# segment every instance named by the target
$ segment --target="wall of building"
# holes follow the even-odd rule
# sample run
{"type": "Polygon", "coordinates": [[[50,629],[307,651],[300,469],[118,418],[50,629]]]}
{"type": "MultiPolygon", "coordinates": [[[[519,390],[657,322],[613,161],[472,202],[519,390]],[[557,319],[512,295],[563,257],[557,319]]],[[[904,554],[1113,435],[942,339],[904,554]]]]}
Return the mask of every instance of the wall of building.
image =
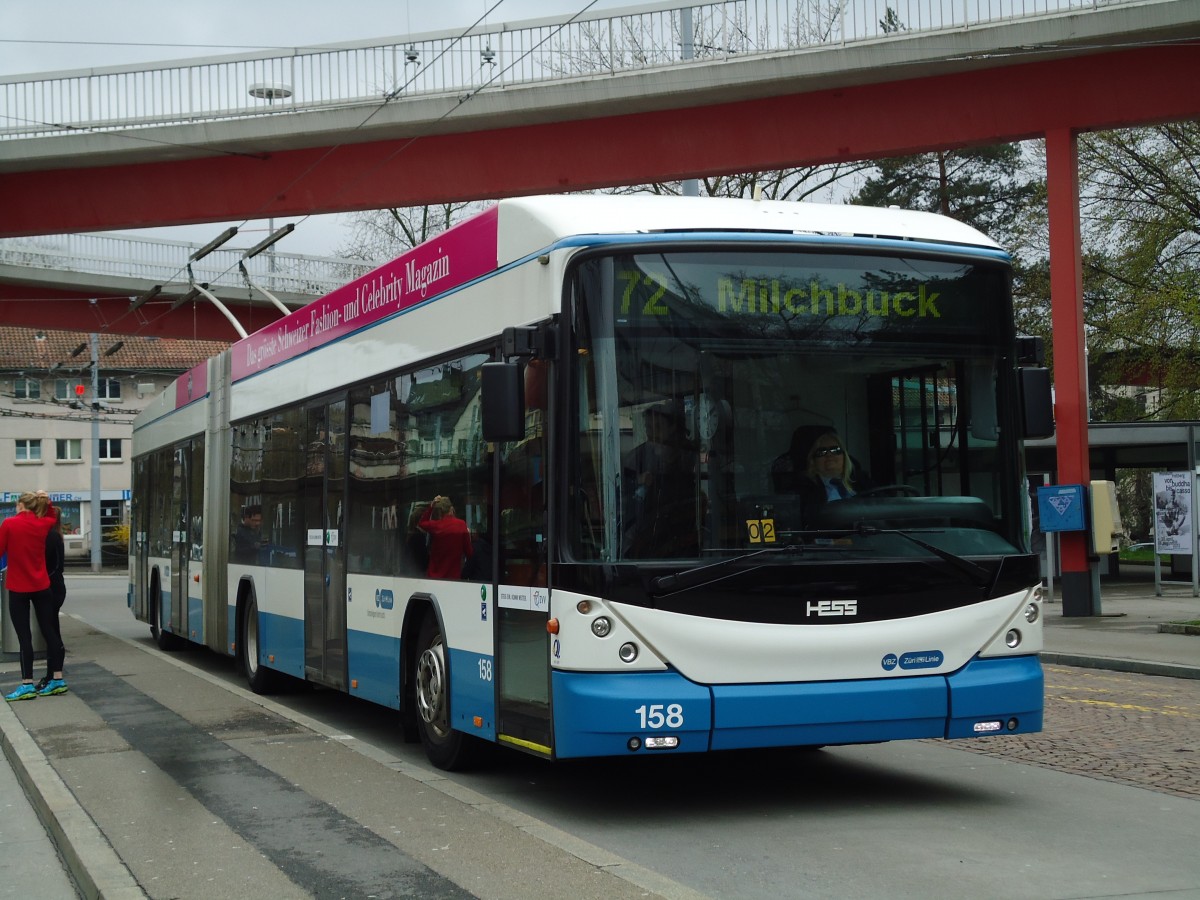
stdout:
{"type": "Polygon", "coordinates": [[[34,372],[0,372],[0,515],[11,515],[18,496],[24,491],[46,490],[62,511],[67,556],[89,558],[93,524],[91,507],[93,459],[99,461],[102,536],[113,526],[128,522],[131,470],[130,460],[133,418],[150,399],[171,384],[172,375],[105,377],[105,410],[92,412],[90,375],[83,378],[58,378],[34,372]],[[80,403],[85,409],[71,409],[76,384],[84,384],[86,393],[80,403]],[[93,438],[93,415],[98,422],[99,442],[93,438]]]}

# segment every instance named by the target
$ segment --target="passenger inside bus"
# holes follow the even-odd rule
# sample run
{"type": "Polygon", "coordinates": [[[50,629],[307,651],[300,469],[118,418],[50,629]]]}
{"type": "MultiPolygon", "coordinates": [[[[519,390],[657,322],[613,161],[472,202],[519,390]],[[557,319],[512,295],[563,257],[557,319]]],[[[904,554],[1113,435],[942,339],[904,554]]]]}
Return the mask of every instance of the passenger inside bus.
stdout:
{"type": "Polygon", "coordinates": [[[695,555],[699,547],[697,516],[698,494],[696,478],[697,449],[688,436],[682,403],[669,399],[644,410],[645,440],[628,453],[623,461],[623,479],[627,496],[625,507],[626,529],[626,551],[628,556],[695,555]]]}
{"type": "Polygon", "coordinates": [[[462,579],[464,563],[473,555],[473,550],[470,532],[466,522],[456,516],[454,507],[449,498],[438,495],[427,507],[418,523],[419,528],[429,534],[429,561],[427,573],[430,578],[462,579]]]}
{"type": "Polygon", "coordinates": [[[242,512],[242,519],[234,534],[233,558],[235,562],[246,564],[264,564],[268,561],[263,556],[263,550],[266,545],[262,538],[262,526],[263,518],[261,505],[253,504],[245,507],[242,512]]]}

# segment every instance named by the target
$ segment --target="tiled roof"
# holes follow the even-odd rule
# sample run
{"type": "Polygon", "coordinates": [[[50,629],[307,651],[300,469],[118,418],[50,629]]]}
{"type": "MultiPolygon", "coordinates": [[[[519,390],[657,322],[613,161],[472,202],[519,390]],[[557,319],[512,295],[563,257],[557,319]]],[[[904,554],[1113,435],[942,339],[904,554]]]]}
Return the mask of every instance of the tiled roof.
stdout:
{"type": "MultiPolygon", "coordinates": [[[[99,337],[99,350],[102,369],[108,371],[183,371],[217,354],[230,345],[225,342],[104,334],[99,337]],[[119,342],[124,342],[116,352],[106,355],[106,351],[119,342]]],[[[66,331],[0,326],[0,371],[47,371],[56,363],[68,371],[89,366],[91,359],[90,332],[66,331]],[[81,344],[87,345],[76,357],[70,356],[81,344]]]]}

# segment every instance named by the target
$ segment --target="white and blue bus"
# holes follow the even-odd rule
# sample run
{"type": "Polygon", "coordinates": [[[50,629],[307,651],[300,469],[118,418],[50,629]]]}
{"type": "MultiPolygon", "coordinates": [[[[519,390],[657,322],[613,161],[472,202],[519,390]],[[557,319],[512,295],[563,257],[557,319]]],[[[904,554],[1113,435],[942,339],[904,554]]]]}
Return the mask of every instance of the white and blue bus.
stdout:
{"type": "Polygon", "coordinates": [[[981,233],[945,217],[896,210],[708,198],[560,196],[509,199],[244,340],[184,376],[135,421],[130,607],[165,650],[188,641],[238,658],[253,691],[267,692],[299,679],[392,708],[439,768],[464,767],[495,743],[551,759],[969,737],[1041,730],[1043,699],[1039,558],[1031,552],[1021,439],[1047,432],[1050,389],[1033,344],[1014,333],[1009,256],[981,233]],[[835,501],[800,487],[819,459],[844,456],[850,496],[835,501]],[[450,547],[420,522],[437,496],[450,498],[460,535],[450,547]]]}

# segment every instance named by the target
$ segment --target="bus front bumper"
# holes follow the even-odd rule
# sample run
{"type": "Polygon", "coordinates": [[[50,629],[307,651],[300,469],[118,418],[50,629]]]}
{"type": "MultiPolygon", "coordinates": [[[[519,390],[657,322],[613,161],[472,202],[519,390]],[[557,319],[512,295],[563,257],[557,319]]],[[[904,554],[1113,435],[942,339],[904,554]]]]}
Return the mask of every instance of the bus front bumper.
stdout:
{"type": "Polygon", "coordinates": [[[950,675],[925,675],[848,681],[743,685],[698,685],[673,672],[615,674],[554,671],[555,755],[562,758],[629,754],[635,752],[700,752],[715,750],[866,743],[915,738],[955,738],[1038,732],[1042,729],[1043,673],[1037,656],[976,659],[950,675]]]}

